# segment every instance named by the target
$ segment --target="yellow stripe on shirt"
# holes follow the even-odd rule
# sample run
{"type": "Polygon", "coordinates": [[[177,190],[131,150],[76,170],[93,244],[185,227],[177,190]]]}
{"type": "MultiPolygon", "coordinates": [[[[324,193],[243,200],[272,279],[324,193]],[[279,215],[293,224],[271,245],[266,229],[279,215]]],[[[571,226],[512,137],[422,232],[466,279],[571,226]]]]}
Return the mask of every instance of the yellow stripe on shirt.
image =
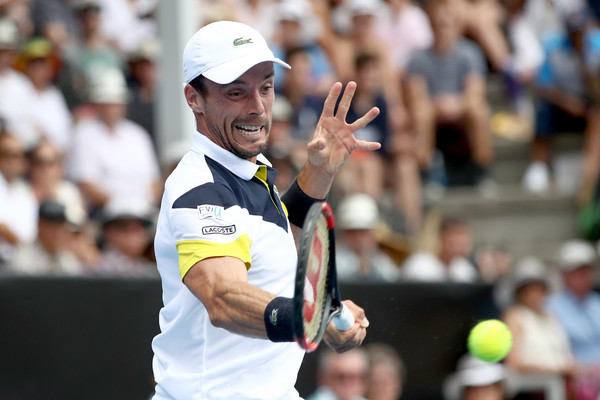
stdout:
{"type": "Polygon", "coordinates": [[[247,233],[237,238],[235,241],[227,243],[218,243],[201,240],[188,240],[177,242],[176,245],[179,257],[179,262],[180,276],[183,279],[189,270],[198,262],[211,257],[221,257],[225,256],[238,258],[246,264],[247,271],[251,266],[251,257],[250,250],[251,240],[247,233]]]}

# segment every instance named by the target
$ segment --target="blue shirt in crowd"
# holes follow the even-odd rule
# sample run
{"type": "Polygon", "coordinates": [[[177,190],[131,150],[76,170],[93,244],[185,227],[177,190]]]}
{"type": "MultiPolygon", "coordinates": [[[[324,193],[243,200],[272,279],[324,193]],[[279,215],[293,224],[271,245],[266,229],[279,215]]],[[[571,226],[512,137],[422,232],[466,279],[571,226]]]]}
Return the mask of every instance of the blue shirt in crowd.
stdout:
{"type": "Polygon", "coordinates": [[[571,291],[565,290],[552,296],[548,302],[549,311],[557,318],[567,333],[571,346],[572,350],[577,361],[584,365],[600,365],[600,294],[593,292],[587,295],[583,300],[577,297],[571,291]]]}

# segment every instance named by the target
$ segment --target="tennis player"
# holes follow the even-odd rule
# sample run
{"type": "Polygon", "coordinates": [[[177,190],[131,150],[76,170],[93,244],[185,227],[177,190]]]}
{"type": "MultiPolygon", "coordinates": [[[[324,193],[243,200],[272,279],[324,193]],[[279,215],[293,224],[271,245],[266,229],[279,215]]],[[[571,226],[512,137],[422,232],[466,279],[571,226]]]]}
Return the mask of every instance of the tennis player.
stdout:
{"type": "MultiPolygon", "coordinates": [[[[290,69],[290,65],[274,57],[263,37],[255,30],[241,23],[221,21],[204,26],[190,40],[184,50],[185,97],[196,118],[193,145],[166,182],[155,240],[156,255],[163,288],[163,304],[159,318],[161,332],[153,341],[153,367],[157,386],[153,400],[236,399],[300,399],[294,386],[304,353],[293,340],[291,328],[293,287],[297,258],[290,222],[300,227],[311,204],[326,197],[335,175],[354,149],[375,150],[381,145],[355,139],[354,132],[368,124],[380,111],[375,107],[350,125],[344,120],[357,84],[349,82],[343,94],[341,82],[332,86],[312,141],[307,145],[308,161],[284,196],[280,198],[273,181],[277,173],[263,155],[270,132],[273,99],[274,63],[290,69]],[[336,115],[333,108],[341,94],[341,98],[336,115]]],[[[352,328],[341,333],[330,323],[325,338],[326,343],[338,353],[362,344],[368,322],[363,310],[350,301],[346,301],[356,320],[352,328]]]]}

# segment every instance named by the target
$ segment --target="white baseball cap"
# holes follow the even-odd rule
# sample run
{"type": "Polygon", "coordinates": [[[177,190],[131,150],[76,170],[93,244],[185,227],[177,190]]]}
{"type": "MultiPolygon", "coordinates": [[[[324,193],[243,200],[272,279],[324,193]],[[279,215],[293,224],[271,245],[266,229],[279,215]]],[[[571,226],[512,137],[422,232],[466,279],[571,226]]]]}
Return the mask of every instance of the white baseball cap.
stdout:
{"type": "Polygon", "coordinates": [[[351,16],[368,15],[377,16],[380,11],[382,7],[381,0],[350,0],[348,5],[350,12],[351,16]]]}
{"type": "Polygon", "coordinates": [[[183,65],[185,82],[189,83],[194,79],[201,75],[218,84],[229,84],[254,66],[260,63],[269,61],[290,69],[289,65],[275,56],[268,46],[267,42],[258,31],[247,25],[238,22],[226,21],[218,21],[206,25],[196,32],[188,42],[183,53],[183,65]]]}
{"type": "Polygon", "coordinates": [[[564,271],[568,271],[576,269],[579,267],[589,265],[593,265],[596,258],[596,253],[594,247],[589,243],[580,239],[572,239],[563,243],[559,249],[557,262],[560,269],[564,271]]]}
{"type": "Polygon", "coordinates": [[[377,202],[370,196],[363,193],[356,193],[348,195],[343,198],[338,206],[337,215],[337,220],[338,226],[342,229],[354,230],[357,229],[374,229],[379,221],[379,212],[377,202]]]}
{"type": "Polygon", "coordinates": [[[106,69],[93,76],[89,85],[89,100],[95,104],[127,104],[129,97],[126,81],[122,71],[117,69],[106,69]]]}

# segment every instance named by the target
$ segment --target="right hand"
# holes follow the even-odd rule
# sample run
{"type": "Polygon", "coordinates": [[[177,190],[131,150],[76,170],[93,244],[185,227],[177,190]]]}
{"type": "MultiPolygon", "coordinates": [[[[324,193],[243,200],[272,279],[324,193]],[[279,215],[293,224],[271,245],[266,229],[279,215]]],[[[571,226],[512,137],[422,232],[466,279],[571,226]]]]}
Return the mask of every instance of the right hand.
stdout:
{"type": "Polygon", "coordinates": [[[349,329],[345,331],[338,330],[332,321],[328,326],[324,338],[325,341],[330,348],[337,353],[342,353],[356,347],[361,345],[366,335],[366,330],[369,325],[369,321],[366,317],[364,309],[363,309],[350,300],[344,300],[343,303],[352,313],[354,315],[355,321],[354,325],[349,329]]]}

